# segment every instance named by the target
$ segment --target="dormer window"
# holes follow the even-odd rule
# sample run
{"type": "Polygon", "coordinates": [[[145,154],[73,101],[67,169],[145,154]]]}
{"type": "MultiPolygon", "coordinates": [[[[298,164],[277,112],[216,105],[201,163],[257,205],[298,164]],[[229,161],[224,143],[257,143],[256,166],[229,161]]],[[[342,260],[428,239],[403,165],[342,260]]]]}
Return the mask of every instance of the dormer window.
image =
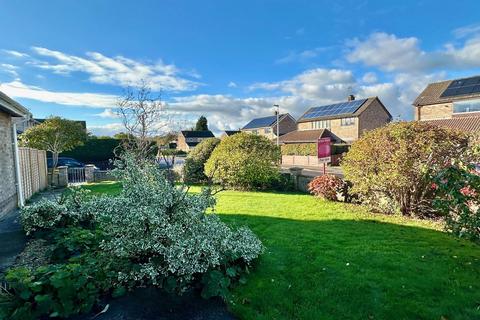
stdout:
{"type": "Polygon", "coordinates": [[[480,112],[480,99],[475,99],[477,100],[473,100],[454,102],[453,114],[465,113],[476,112],[480,112]]]}

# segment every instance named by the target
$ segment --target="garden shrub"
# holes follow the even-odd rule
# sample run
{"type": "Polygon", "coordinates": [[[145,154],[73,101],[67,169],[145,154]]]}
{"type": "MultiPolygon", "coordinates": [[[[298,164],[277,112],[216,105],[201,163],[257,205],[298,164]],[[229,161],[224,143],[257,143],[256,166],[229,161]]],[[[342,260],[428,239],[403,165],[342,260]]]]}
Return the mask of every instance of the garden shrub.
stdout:
{"type": "Polygon", "coordinates": [[[62,198],[58,201],[43,199],[33,204],[23,207],[20,213],[21,222],[26,233],[29,235],[33,232],[43,230],[50,230],[63,227],[77,225],[83,223],[90,223],[93,219],[93,214],[85,214],[85,213],[81,206],[85,201],[89,192],[89,191],[78,187],[68,189],[62,196],[62,198]]]}
{"type": "Polygon", "coordinates": [[[41,200],[29,206],[25,206],[21,211],[21,221],[26,234],[28,235],[37,230],[46,230],[61,227],[67,224],[67,211],[66,207],[54,201],[48,200],[41,200]]]}
{"type": "Polygon", "coordinates": [[[215,149],[205,165],[205,172],[207,176],[212,177],[214,182],[236,189],[250,189],[265,188],[269,186],[272,181],[278,179],[281,154],[279,148],[271,141],[265,137],[241,132],[223,139],[215,149]]]}
{"type": "Polygon", "coordinates": [[[420,122],[398,122],[367,132],[358,140],[353,143],[350,150],[342,162],[342,166],[346,179],[353,183],[352,191],[358,194],[379,210],[380,203],[377,199],[387,199],[388,207],[395,207],[394,211],[398,211],[406,215],[412,214],[425,215],[435,214],[435,209],[431,206],[434,195],[431,185],[434,177],[448,164],[454,159],[462,156],[467,148],[468,142],[468,137],[460,132],[420,122]]]}
{"type": "Polygon", "coordinates": [[[480,178],[479,173],[474,171],[468,166],[453,165],[443,170],[438,174],[432,187],[436,192],[436,197],[434,201],[434,207],[445,216],[446,230],[457,236],[466,238],[475,241],[480,241],[480,178]]]}
{"type": "Polygon", "coordinates": [[[318,197],[324,198],[325,199],[334,201],[338,200],[337,196],[337,192],[342,192],[343,183],[342,179],[334,175],[322,175],[316,177],[308,184],[308,188],[309,192],[318,197]]]}
{"type": "Polygon", "coordinates": [[[185,160],[183,171],[184,181],[187,183],[199,183],[207,181],[207,177],[204,172],[205,163],[209,158],[211,154],[216,147],[220,143],[220,139],[216,138],[209,138],[200,142],[188,155],[185,160]]]}
{"type": "Polygon", "coordinates": [[[206,189],[200,194],[190,194],[168,182],[163,176],[163,172],[153,165],[146,163],[142,166],[137,166],[133,159],[127,156],[115,173],[122,181],[122,193],[117,197],[106,196],[94,198],[90,203],[90,210],[98,212],[96,219],[105,236],[105,240],[100,245],[103,250],[118,258],[130,260],[134,267],[119,274],[119,280],[123,282],[134,281],[139,284],[151,284],[163,287],[173,287],[180,292],[188,288],[197,280],[197,276],[230,263],[250,264],[262,252],[262,245],[258,238],[246,227],[233,231],[214,214],[205,214],[206,209],[214,204],[214,199],[206,189]]]}
{"type": "Polygon", "coordinates": [[[113,274],[104,271],[96,262],[92,264],[87,261],[81,261],[63,264],[51,264],[32,270],[25,268],[15,268],[7,271],[5,278],[8,283],[10,294],[3,307],[9,315],[8,319],[17,320],[26,320],[43,318],[42,316],[65,318],[76,314],[89,312],[99,301],[101,295],[112,290],[113,274]]]}
{"type": "Polygon", "coordinates": [[[45,317],[68,317],[74,314],[88,312],[104,297],[120,295],[138,286],[156,286],[171,292],[181,293],[191,288],[200,289],[203,297],[218,296],[226,298],[231,285],[237,281],[244,281],[243,275],[263,250],[262,244],[249,228],[241,227],[233,231],[214,214],[206,214],[207,209],[216,203],[207,188],[199,194],[188,194],[186,189],[173,185],[165,178],[165,172],[152,162],[145,161],[139,165],[133,155],[125,154],[114,173],[122,182],[122,193],[117,196],[89,196],[85,191],[74,189],[66,193],[59,203],[51,201],[40,202],[25,209],[22,220],[26,223],[28,232],[46,229],[50,232],[34,234],[47,240],[49,251],[49,264],[36,268],[17,268],[9,270],[6,277],[9,286],[0,296],[1,310],[0,315],[15,319],[35,319],[45,317]]]}

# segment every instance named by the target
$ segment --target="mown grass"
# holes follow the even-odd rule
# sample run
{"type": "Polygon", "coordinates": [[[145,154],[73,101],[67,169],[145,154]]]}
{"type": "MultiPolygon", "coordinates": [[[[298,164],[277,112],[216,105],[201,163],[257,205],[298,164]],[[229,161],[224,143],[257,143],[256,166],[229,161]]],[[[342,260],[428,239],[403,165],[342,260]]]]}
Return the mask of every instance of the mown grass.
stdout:
{"type": "MultiPolygon", "coordinates": [[[[433,222],[386,215],[370,214],[364,207],[323,201],[304,194],[286,193],[225,191],[217,194],[217,205],[215,211],[224,221],[233,226],[247,225],[262,239],[266,249],[248,278],[248,282],[235,288],[228,303],[231,310],[241,319],[480,319],[480,247],[473,243],[455,238],[441,231],[441,224],[433,222]]],[[[99,184],[86,187],[97,193],[106,192],[112,194],[118,191],[118,184],[99,184]]]]}

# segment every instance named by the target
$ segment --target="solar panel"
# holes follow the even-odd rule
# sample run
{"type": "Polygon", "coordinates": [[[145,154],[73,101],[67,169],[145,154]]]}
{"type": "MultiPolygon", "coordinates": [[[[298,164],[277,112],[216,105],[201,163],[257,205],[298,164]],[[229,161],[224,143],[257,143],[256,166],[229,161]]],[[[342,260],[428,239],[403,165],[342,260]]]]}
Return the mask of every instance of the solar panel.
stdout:
{"type": "Polygon", "coordinates": [[[476,76],[476,77],[454,80],[441,95],[441,97],[449,97],[465,95],[480,93],[480,76],[476,76]]]}
{"type": "Polygon", "coordinates": [[[251,120],[248,124],[243,127],[243,129],[248,129],[257,128],[268,127],[272,125],[276,120],[276,115],[272,116],[260,118],[259,118],[251,120]]]}
{"type": "Polygon", "coordinates": [[[306,114],[301,119],[312,119],[327,116],[339,115],[344,114],[350,114],[355,112],[367,99],[362,99],[360,100],[356,100],[334,104],[317,107],[312,108],[308,110],[306,114]]]}

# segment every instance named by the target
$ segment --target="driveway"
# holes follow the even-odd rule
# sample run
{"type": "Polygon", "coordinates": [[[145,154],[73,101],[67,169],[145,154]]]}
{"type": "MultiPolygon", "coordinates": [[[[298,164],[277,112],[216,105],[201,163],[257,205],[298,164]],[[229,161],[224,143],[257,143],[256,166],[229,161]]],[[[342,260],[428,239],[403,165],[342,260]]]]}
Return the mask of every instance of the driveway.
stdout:
{"type": "MultiPolygon", "coordinates": [[[[15,209],[0,219],[0,274],[13,265],[17,256],[24,250],[27,240],[27,239],[20,222],[20,209],[15,209]]],[[[59,196],[63,190],[51,191],[43,192],[35,196],[31,200],[32,203],[44,198],[53,198],[59,196]]]]}

